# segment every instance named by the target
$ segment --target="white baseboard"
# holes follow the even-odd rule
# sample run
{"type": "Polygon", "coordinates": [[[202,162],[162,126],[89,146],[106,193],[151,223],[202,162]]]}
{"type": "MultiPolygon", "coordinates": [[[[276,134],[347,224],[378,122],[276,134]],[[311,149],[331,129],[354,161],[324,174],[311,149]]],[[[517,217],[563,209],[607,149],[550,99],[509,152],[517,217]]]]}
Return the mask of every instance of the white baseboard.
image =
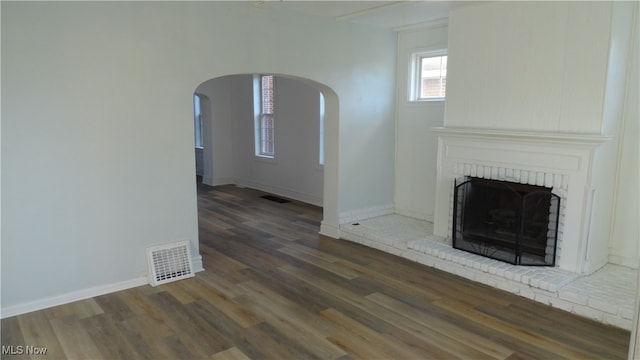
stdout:
{"type": "Polygon", "coordinates": [[[341,234],[339,228],[339,226],[333,224],[329,224],[323,221],[322,220],[319,233],[322,235],[330,237],[335,239],[339,239],[341,234]]]}
{"type": "Polygon", "coordinates": [[[206,185],[213,186],[213,178],[209,177],[203,176],[202,181],[202,183],[206,185]]]}
{"type": "Polygon", "coordinates": [[[361,209],[356,210],[347,212],[340,213],[339,218],[339,223],[342,224],[355,222],[376,217],[380,216],[389,215],[395,213],[395,208],[394,204],[389,204],[385,205],[361,209]]]}
{"type": "Polygon", "coordinates": [[[212,177],[203,177],[202,182],[204,184],[210,186],[217,186],[224,185],[233,184],[235,183],[233,178],[231,177],[216,178],[212,177]]]}
{"type": "Polygon", "coordinates": [[[276,186],[259,182],[249,180],[245,185],[247,187],[285,197],[321,207],[323,203],[322,198],[309,194],[285,187],[276,186]]]}
{"type": "Polygon", "coordinates": [[[227,177],[225,178],[213,178],[211,182],[211,186],[216,186],[225,185],[234,184],[234,179],[231,177],[227,177]]]}
{"type": "Polygon", "coordinates": [[[1,319],[43,309],[86,299],[110,293],[148,284],[148,280],[147,276],[142,276],[137,278],[116,283],[105,285],[92,287],[85,289],[46,298],[21,304],[1,308],[0,315],[1,319]]]}
{"type": "Polygon", "coordinates": [[[434,219],[433,214],[429,214],[422,212],[414,210],[396,207],[395,212],[396,214],[416,219],[427,221],[433,223],[434,219]]]}
{"type": "MultiPolygon", "coordinates": [[[[0,311],[0,318],[5,318],[48,308],[94,297],[131,288],[149,284],[148,277],[143,275],[137,278],[116,283],[92,287],[85,289],[71,292],[21,304],[14,305],[6,307],[2,307],[0,311]]],[[[192,268],[194,272],[199,272],[204,271],[202,260],[202,255],[192,255],[192,268]]]]}
{"type": "Polygon", "coordinates": [[[640,266],[640,260],[635,258],[624,257],[615,255],[609,255],[609,257],[608,262],[614,264],[623,266],[631,268],[638,269],[640,266]]]}
{"type": "Polygon", "coordinates": [[[195,273],[199,272],[206,270],[203,268],[202,257],[199,253],[198,255],[192,255],[191,264],[192,262],[192,268],[195,273]]]}

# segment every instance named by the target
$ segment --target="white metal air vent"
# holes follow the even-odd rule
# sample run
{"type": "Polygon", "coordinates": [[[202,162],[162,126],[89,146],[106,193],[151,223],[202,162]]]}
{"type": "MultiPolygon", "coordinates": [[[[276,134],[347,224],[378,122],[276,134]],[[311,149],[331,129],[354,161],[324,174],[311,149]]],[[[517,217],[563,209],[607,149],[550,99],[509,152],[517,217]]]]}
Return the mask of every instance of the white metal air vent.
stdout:
{"type": "Polygon", "coordinates": [[[162,284],[187,278],[194,276],[191,260],[189,241],[183,241],[175,243],[156,246],[147,248],[150,276],[150,285],[155,286],[162,284]]]}

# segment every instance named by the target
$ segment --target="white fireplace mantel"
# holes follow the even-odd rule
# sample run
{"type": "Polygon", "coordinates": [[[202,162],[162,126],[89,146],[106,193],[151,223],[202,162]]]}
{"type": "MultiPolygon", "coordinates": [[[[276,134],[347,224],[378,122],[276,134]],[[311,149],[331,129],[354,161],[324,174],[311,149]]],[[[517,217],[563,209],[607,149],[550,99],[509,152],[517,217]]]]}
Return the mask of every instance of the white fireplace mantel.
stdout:
{"type": "Polygon", "coordinates": [[[575,133],[557,132],[547,132],[511,130],[484,128],[452,127],[434,127],[430,129],[438,135],[489,139],[513,141],[530,141],[543,143],[570,144],[577,146],[584,146],[594,148],[609,140],[613,137],[596,134],[575,133]]]}
{"type": "Polygon", "coordinates": [[[583,273],[588,271],[590,241],[602,241],[602,239],[590,239],[591,209],[596,190],[593,185],[594,157],[596,149],[611,138],[595,134],[538,132],[473,128],[441,127],[432,129],[438,136],[438,152],[436,201],[434,215],[434,234],[450,239],[452,212],[454,179],[464,176],[474,176],[551,187],[561,196],[564,203],[561,219],[561,247],[557,261],[558,267],[574,272],[583,273]]]}

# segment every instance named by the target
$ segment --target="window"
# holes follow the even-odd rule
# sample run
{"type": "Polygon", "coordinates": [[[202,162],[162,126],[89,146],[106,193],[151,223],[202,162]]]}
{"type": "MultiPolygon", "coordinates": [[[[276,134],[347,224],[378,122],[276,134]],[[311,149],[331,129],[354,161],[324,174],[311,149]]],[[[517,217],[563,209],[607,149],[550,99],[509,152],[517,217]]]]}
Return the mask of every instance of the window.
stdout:
{"type": "Polygon", "coordinates": [[[275,130],[274,107],[274,76],[270,75],[261,75],[257,78],[259,81],[254,88],[257,92],[258,96],[256,96],[259,110],[256,117],[256,155],[263,157],[274,158],[275,152],[275,130]]]}
{"type": "Polygon", "coordinates": [[[201,108],[200,97],[195,93],[193,98],[194,108],[194,126],[195,134],[194,132],[195,142],[195,148],[203,148],[203,144],[202,119],[201,108]]]}
{"type": "Polygon", "coordinates": [[[320,101],[319,132],[319,164],[324,166],[324,132],[325,104],[324,97],[322,93],[320,93],[320,101]]]}
{"type": "Polygon", "coordinates": [[[410,100],[414,101],[435,100],[444,100],[446,91],[447,59],[447,55],[441,52],[417,53],[412,56],[411,66],[412,70],[412,88],[410,94],[410,100]]]}

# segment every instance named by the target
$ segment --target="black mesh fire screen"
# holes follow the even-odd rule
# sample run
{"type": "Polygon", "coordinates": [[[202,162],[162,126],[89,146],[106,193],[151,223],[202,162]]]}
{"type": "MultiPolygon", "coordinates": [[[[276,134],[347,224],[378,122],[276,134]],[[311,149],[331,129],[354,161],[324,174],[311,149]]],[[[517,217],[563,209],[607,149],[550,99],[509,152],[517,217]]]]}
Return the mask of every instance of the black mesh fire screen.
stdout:
{"type": "Polygon", "coordinates": [[[459,249],[517,265],[555,266],[557,238],[560,207],[560,197],[552,193],[552,188],[494,180],[468,177],[454,187],[453,247],[459,249]]]}

